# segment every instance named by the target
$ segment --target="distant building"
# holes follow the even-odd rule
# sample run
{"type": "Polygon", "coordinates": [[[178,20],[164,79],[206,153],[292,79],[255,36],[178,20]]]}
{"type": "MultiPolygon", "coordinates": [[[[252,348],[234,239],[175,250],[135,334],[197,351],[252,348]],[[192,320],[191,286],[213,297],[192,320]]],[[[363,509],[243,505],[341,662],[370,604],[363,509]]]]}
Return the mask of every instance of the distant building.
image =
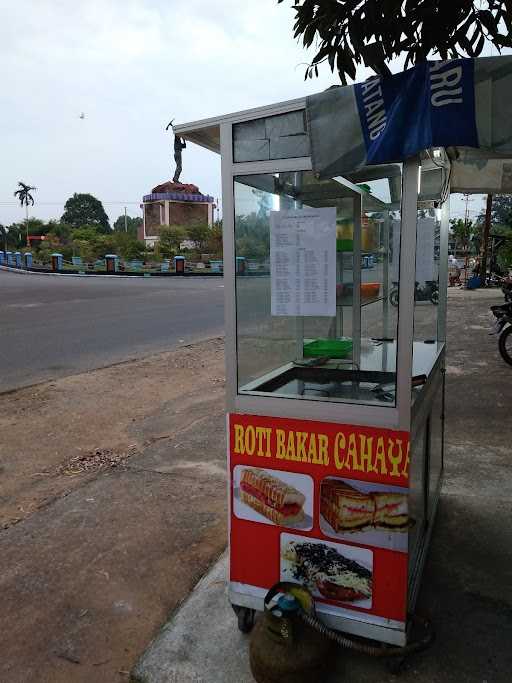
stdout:
{"type": "Polygon", "coordinates": [[[199,188],[192,184],[185,184],[168,181],[153,188],[151,194],[145,195],[141,207],[143,211],[143,225],[139,228],[138,237],[141,241],[145,241],[147,246],[153,246],[159,239],[161,226],[168,225],[178,225],[185,226],[196,223],[212,225],[215,207],[213,197],[201,194],[199,188]]]}

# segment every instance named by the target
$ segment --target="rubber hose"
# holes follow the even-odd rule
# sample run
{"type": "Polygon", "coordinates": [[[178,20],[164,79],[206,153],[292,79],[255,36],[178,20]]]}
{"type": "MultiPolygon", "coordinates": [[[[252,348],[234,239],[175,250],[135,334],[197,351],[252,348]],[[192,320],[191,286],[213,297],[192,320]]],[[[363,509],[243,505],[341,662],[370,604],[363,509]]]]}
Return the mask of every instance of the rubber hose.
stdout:
{"type": "Polygon", "coordinates": [[[387,648],[375,646],[356,641],[328,628],[318,619],[302,610],[299,610],[300,617],[306,624],[328,638],[332,640],[342,647],[374,657],[393,657],[406,656],[412,653],[426,649],[434,640],[434,633],[431,628],[429,622],[417,616],[413,617],[414,620],[421,623],[428,632],[422,639],[413,642],[403,647],[393,647],[387,648]]]}

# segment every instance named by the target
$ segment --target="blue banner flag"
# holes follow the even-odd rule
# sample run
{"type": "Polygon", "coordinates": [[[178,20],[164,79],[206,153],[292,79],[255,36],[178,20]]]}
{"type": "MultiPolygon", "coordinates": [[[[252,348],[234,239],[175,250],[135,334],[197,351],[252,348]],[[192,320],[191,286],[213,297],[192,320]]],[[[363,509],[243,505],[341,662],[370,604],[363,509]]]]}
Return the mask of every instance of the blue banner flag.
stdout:
{"type": "Polygon", "coordinates": [[[457,146],[478,147],[478,140],[475,117],[475,99],[473,73],[473,61],[460,59],[448,62],[423,63],[407,71],[386,79],[377,78],[354,86],[362,129],[366,145],[367,163],[374,164],[410,157],[420,150],[432,147],[457,146]]]}
{"type": "Polygon", "coordinates": [[[424,62],[408,70],[385,78],[375,77],[352,86],[337,87],[307,98],[307,115],[313,170],[323,178],[358,170],[364,166],[402,161],[430,147],[457,147],[484,148],[499,154],[512,154],[512,101],[511,96],[512,74],[512,56],[424,62]]]}

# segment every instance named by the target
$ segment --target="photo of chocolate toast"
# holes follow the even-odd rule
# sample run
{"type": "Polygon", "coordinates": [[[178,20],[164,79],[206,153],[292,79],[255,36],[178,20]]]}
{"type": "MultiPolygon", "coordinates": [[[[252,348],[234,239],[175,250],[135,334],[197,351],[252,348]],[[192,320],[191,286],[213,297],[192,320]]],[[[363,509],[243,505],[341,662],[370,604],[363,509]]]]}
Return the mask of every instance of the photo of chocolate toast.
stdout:
{"type": "Polygon", "coordinates": [[[277,525],[282,526],[288,526],[300,522],[304,519],[304,512],[303,508],[306,498],[299,490],[264,470],[244,468],[240,477],[240,501],[277,525]]]}
{"type": "Polygon", "coordinates": [[[286,580],[290,578],[307,586],[315,594],[326,599],[341,602],[350,602],[371,601],[372,595],[372,571],[359,561],[346,557],[345,552],[359,552],[371,555],[369,551],[357,549],[340,546],[334,547],[330,544],[322,543],[315,540],[290,540],[282,546],[282,579],[286,580]]]}

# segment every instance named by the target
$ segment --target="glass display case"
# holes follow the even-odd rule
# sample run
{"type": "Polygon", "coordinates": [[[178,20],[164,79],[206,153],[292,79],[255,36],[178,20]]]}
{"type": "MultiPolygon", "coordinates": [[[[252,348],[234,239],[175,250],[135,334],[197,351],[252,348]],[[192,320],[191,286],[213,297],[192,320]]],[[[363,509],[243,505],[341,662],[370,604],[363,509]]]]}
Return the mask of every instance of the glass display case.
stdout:
{"type": "MultiPolygon", "coordinates": [[[[343,178],[318,181],[310,171],[234,176],[234,217],[235,257],[246,261],[251,267],[236,275],[236,296],[237,392],[242,395],[262,395],[396,407],[397,346],[399,293],[402,166],[395,164],[358,174],[357,184],[343,178]],[[273,212],[327,206],[336,207],[336,313],[331,316],[276,316],[271,313],[271,216],[273,212]]],[[[432,206],[433,202],[420,201],[416,223],[415,288],[412,347],[413,402],[433,368],[444,341],[438,329],[439,289],[440,209],[432,206]]]]}
{"type": "MultiPolygon", "coordinates": [[[[393,304],[399,281],[401,166],[382,169],[382,177],[357,185],[345,179],[317,180],[310,171],[247,175],[234,177],[235,256],[246,260],[252,266],[236,276],[236,293],[237,389],[240,394],[381,405],[396,405],[396,350],[398,310],[393,304]],[[337,303],[332,316],[271,315],[271,214],[292,209],[301,210],[319,207],[334,207],[336,211],[335,244],[335,271],[331,274],[337,303]]],[[[308,273],[308,264],[299,264],[304,277],[317,278],[318,272],[308,273]]],[[[289,292],[279,292],[280,298],[294,296],[289,292]]]]}
{"type": "Polygon", "coordinates": [[[237,612],[259,610],[271,584],[295,577],[300,549],[352,566],[360,589],[339,585],[340,574],[327,586],[310,575],[308,581],[321,619],[334,628],[390,643],[405,644],[427,550],[442,479],[444,407],[444,357],[447,279],[449,163],[443,149],[432,150],[404,162],[360,167],[343,176],[318,177],[313,170],[304,99],[174,127],[175,133],[221,155],[222,168],[226,342],[226,390],[230,492],[230,599],[237,612]]]}

